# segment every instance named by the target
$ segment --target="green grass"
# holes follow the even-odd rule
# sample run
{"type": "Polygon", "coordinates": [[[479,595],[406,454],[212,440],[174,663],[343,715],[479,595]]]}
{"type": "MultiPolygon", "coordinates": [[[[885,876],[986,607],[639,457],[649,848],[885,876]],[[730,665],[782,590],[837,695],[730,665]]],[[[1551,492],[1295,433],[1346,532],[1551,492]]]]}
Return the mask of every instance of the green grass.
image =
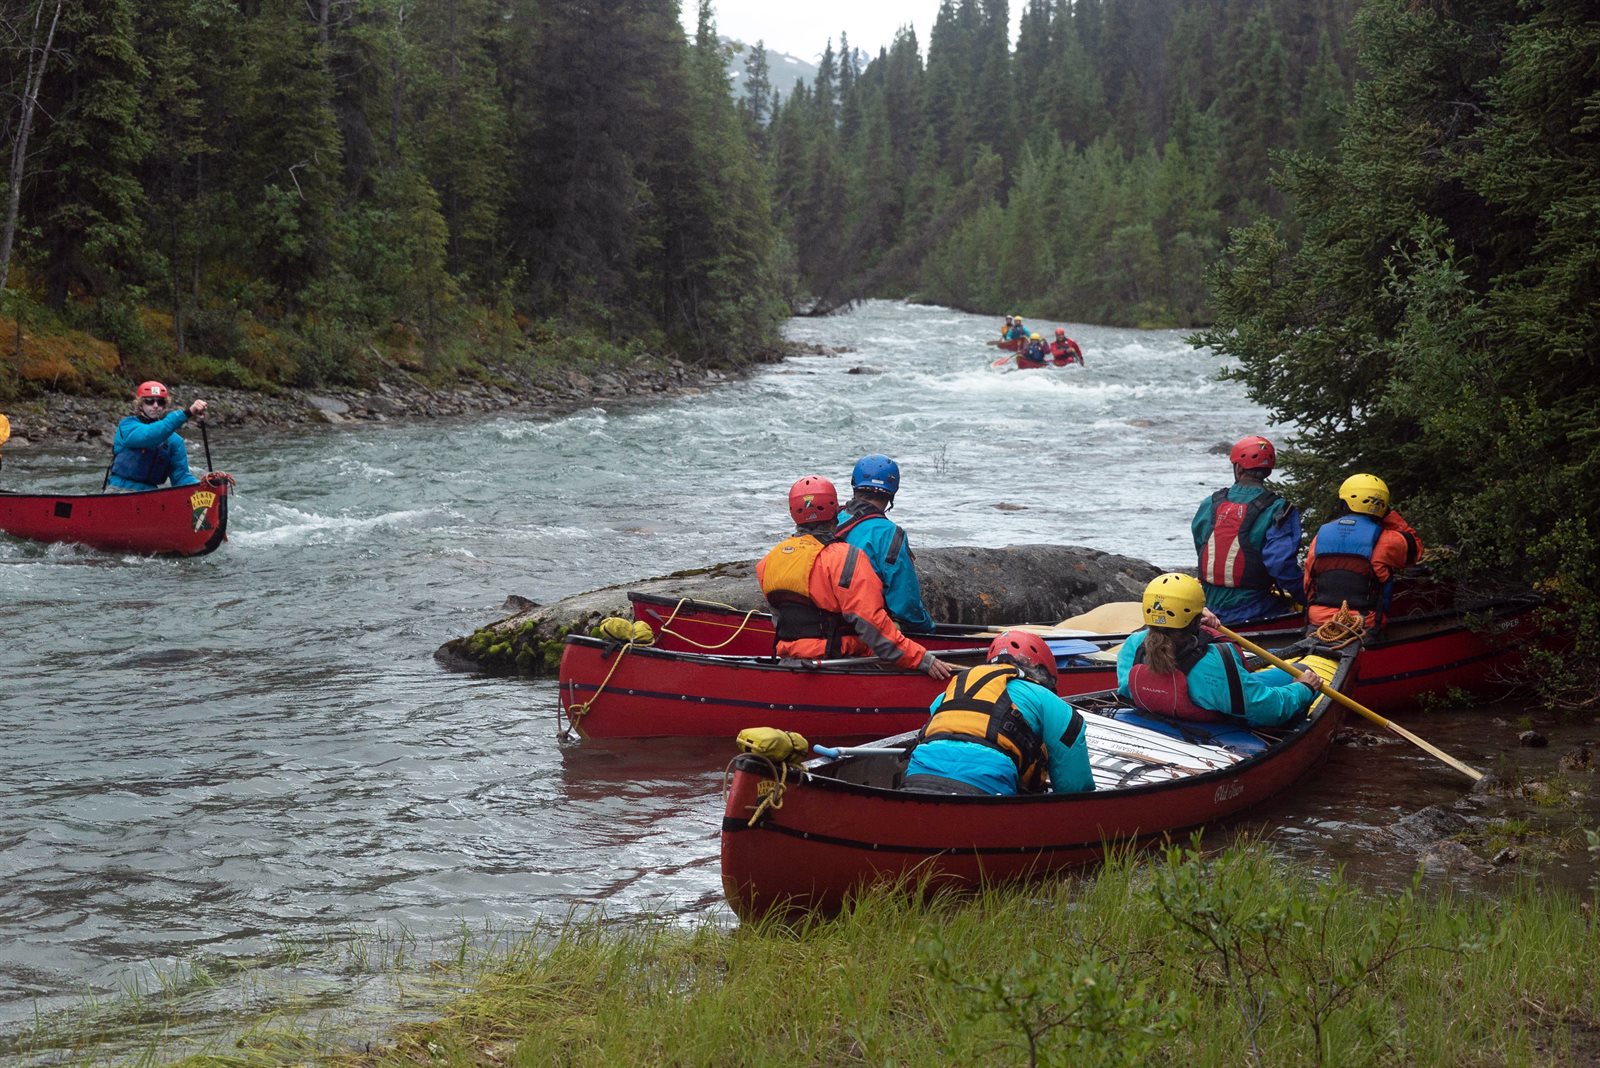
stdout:
{"type": "Polygon", "coordinates": [[[148,1004],[144,1018],[152,1033],[139,1061],[200,1066],[353,1065],[875,1065],[982,1064],[1097,1065],[1587,1065],[1600,1055],[1600,997],[1593,963],[1600,955],[1591,902],[1521,884],[1497,900],[1412,887],[1400,893],[1368,894],[1338,875],[1323,878],[1247,845],[1213,856],[1175,847],[1162,857],[1116,860],[1093,876],[919,904],[906,896],[873,893],[836,919],[791,925],[772,921],[729,928],[709,920],[688,927],[658,918],[578,920],[514,941],[462,938],[458,954],[437,956],[411,980],[462,993],[430,1008],[427,1023],[390,1023],[372,1048],[313,1014],[290,1014],[281,1003],[235,1027],[229,1041],[194,1055],[192,1045],[165,1040],[148,1004]]]}

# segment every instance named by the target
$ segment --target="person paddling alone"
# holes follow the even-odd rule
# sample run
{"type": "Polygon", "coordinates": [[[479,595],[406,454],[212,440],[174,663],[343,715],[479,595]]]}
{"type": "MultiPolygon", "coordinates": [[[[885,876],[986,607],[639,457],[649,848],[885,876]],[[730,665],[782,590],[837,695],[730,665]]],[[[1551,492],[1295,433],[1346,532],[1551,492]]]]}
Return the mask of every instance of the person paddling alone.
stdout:
{"type": "Polygon", "coordinates": [[[113,459],[107,478],[107,486],[115,492],[139,492],[157,489],[166,482],[175,487],[197,484],[200,480],[189,469],[185,441],[177,431],[188,421],[203,416],[207,406],[206,401],[197,399],[186,409],[168,410],[169,390],[159,381],[146,381],[138,386],[134,396],[134,413],[120,420],[113,439],[113,459]]]}

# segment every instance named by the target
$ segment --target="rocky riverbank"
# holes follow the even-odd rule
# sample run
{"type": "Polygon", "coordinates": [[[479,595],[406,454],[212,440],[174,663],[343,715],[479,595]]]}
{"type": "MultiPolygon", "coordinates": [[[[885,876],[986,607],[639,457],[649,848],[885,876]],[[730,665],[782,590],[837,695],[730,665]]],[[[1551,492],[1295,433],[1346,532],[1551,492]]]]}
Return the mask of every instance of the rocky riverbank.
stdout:
{"type": "MultiPolygon", "coordinates": [[[[186,404],[199,397],[207,400],[209,426],[275,428],[304,424],[353,424],[498,412],[562,413],[602,402],[692,394],[794,354],[837,355],[849,349],[794,345],[753,357],[749,363],[736,367],[705,367],[671,359],[646,359],[630,364],[592,362],[537,372],[500,367],[488,380],[463,380],[440,386],[397,367],[371,385],[358,387],[279,388],[270,392],[182,382],[167,382],[177,403],[186,404]]],[[[38,444],[83,443],[109,437],[118,420],[131,410],[128,398],[47,393],[33,398],[8,402],[1,408],[12,424],[7,450],[38,444]]]]}
{"type": "MultiPolygon", "coordinates": [[[[927,607],[934,619],[951,623],[990,625],[1021,621],[1058,621],[1109,601],[1138,600],[1146,583],[1161,570],[1146,561],[1079,546],[1033,544],[991,548],[965,546],[918,549],[917,569],[927,607]]],[[[440,647],[435,657],[451,668],[553,674],[558,666],[563,638],[574,631],[586,633],[608,615],[631,617],[629,590],[671,597],[687,597],[723,603],[741,611],[765,607],[754,574],[754,561],[741,561],[600,589],[541,605],[515,595],[507,600],[509,615],[440,647]]]]}

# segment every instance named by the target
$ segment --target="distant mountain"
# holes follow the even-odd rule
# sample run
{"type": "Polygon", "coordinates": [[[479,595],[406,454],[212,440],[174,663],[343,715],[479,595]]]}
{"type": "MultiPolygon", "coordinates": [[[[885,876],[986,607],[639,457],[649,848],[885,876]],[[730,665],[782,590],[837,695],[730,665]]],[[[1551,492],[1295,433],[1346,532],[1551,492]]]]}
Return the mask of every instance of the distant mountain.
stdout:
{"type": "MultiPolygon", "coordinates": [[[[817,65],[798,57],[777,51],[768,44],[767,55],[770,82],[773,88],[785,97],[793,91],[797,80],[803,80],[809,85],[817,75],[817,65]]],[[[742,98],[744,94],[745,63],[750,51],[750,44],[723,36],[720,40],[724,46],[730,50],[728,68],[735,97],[742,98]]]]}

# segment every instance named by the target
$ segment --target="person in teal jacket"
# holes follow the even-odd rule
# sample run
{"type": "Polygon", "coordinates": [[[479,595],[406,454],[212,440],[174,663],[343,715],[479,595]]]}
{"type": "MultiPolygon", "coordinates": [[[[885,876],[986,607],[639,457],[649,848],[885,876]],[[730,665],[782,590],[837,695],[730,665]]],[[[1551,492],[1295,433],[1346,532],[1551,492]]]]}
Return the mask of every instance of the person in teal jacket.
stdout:
{"type": "Polygon", "coordinates": [[[107,477],[107,485],[117,492],[138,492],[156,489],[166,482],[175,487],[197,484],[200,480],[190,471],[185,443],[178,431],[189,419],[203,415],[207,406],[205,400],[196,400],[186,409],[166,410],[170,399],[167,388],[158,381],[146,381],[136,389],[133,413],[120,421],[113,438],[113,461],[107,477]]]}
{"type": "Polygon", "coordinates": [[[1298,557],[1302,535],[1300,511],[1264,484],[1275,464],[1275,448],[1267,438],[1252,435],[1238,441],[1229,451],[1235,482],[1207,497],[1198,508],[1190,525],[1198,559],[1198,572],[1209,606],[1223,623],[1230,625],[1299,611],[1306,600],[1298,557]]]}
{"type": "Polygon", "coordinates": [[[923,602],[913,554],[905,532],[886,517],[900,484],[900,471],[896,462],[881,453],[860,458],[852,473],[853,498],[839,513],[837,535],[866,554],[883,585],[886,608],[902,630],[911,633],[928,633],[935,625],[923,602]]]}
{"type": "Polygon", "coordinates": [[[1218,626],[1217,616],[1206,607],[1205,594],[1198,580],[1187,575],[1169,572],[1148,583],[1142,601],[1146,627],[1132,634],[1119,651],[1117,665],[1119,695],[1146,711],[1201,722],[1241,722],[1254,727],[1277,727],[1291,722],[1307,710],[1320,691],[1320,678],[1308,668],[1295,677],[1275,668],[1257,672],[1249,672],[1237,647],[1206,630],[1218,626]]]}
{"type": "Polygon", "coordinates": [[[1056,694],[1056,658],[1042,637],[1023,631],[1006,631],[990,644],[986,664],[964,670],[930,706],[931,717],[913,751],[902,786],[907,791],[977,795],[1009,795],[1044,792],[1090,792],[1095,787],[1089,761],[1084,717],[1056,694]]]}

